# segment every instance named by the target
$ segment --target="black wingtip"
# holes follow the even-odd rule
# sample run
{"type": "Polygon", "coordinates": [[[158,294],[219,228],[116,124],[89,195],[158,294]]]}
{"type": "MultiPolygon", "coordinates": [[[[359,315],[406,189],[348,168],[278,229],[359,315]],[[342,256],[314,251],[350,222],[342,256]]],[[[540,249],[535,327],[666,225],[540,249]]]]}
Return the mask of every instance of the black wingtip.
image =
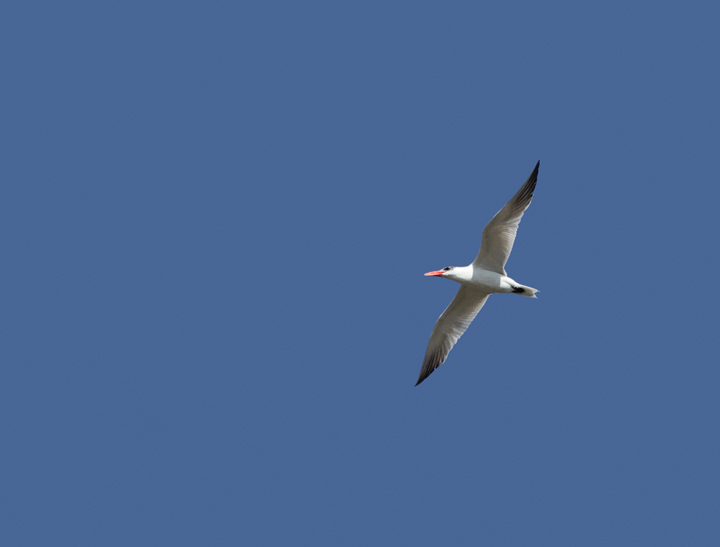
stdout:
{"type": "Polygon", "coordinates": [[[513,198],[513,200],[522,205],[526,208],[529,204],[529,201],[532,197],[537,181],[540,162],[538,161],[534,169],[526,181],[513,198]]]}
{"type": "Polygon", "coordinates": [[[425,379],[427,379],[434,370],[435,369],[431,369],[428,373],[424,375],[423,376],[422,372],[416,383],[414,387],[416,387],[422,383],[425,379]]]}

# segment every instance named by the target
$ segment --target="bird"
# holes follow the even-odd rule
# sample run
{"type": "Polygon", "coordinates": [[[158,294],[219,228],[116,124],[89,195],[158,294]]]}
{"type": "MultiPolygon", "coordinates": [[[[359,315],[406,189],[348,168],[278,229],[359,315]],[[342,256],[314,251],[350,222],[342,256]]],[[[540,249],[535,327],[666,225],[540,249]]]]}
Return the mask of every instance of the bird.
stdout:
{"type": "Polygon", "coordinates": [[[538,162],[531,175],[513,197],[490,221],[483,230],[480,249],[475,259],[470,265],[462,267],[446,267],[442,269],[425,273],[424,276],[445,278],[462,284],[457,294],[435,323],[428,344],[416,386],[420,384],[444,362],[451,350],[482,308],[491,294],[498,293],[512,293],[536,299],[537,289],[520,284],[508,276],[505,267],[513,246],[519,224],[525,212],[531,203],[537,180],[540,162],[538,162]]]}

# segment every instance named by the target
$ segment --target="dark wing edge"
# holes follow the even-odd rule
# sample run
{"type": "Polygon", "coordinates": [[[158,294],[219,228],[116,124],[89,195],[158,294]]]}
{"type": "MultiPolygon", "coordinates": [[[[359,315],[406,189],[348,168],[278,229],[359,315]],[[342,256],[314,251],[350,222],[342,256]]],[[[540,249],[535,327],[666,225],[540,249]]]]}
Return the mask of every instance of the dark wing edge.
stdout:
{"type": "Polygon", "coordinates": [[[540,162],[538,161],[532,173],[523,185],[508,203],[512,208],[513,212],[523,211],[527,209],[532,199],[536,185],[538,176],[540,162]]]}

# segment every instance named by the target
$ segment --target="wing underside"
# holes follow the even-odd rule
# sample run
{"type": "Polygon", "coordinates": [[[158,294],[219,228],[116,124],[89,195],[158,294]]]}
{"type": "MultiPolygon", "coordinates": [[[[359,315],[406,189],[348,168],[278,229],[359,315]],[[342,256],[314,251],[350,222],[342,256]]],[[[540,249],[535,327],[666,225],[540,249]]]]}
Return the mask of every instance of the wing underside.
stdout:
{"type": "Polygon", "coordinates": [[[519,224],[525,211],[531,203],[538,176],[539,166],[539,161],[529,178],[512,198],[491,220],[483,230],[481,246],[473,265],[487,270],[506,275],[504,267],[511,253],[519,224]]]}
{"type": "Polygon", "coordinates": [[[469,326],[487,300],[489,293],[485,292],[463,285],[450,304],[438,319],[432,331],[418,380],[416,385],[420,384],[437,368],[444,362],[450,351],[469,326]]]}

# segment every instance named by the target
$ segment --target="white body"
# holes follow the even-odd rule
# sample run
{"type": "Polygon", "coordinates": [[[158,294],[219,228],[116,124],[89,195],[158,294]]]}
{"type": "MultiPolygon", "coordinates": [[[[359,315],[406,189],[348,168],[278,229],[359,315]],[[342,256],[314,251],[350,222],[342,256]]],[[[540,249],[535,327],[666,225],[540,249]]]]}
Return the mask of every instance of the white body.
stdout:
{"type": "MultiPolygon", "coordinates": [[[[475,266],[473,264],[463,267],[455,267],[450,271],[443,275],[443,277],[456,281],[462,284],[490,294],[499,293],[510,293],[515,292],[518,287],[526,287],[521,285],[511,278],[493,271],[489,271],[475,266]]],[[[530,294],[526,296],[534,296],[530,294]]]]}

